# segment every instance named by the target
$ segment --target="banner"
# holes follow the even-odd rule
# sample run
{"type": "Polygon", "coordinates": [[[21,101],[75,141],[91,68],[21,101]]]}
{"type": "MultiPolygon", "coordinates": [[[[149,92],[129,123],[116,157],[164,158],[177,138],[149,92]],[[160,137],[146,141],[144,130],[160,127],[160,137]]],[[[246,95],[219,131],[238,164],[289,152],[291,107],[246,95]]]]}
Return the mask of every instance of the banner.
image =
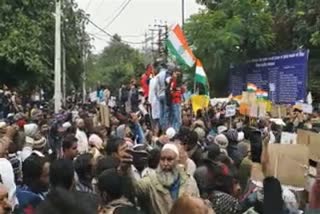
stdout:
{"type": "Polygon", "coordinates": [[[209,106],[210,98],[208,96],[204,95],[193,95],[191,98],[192,108],[194,113],[195,113],[200,109],[204,109],[208,107],[209,106]]]}
{"type": "Polygon", "coordinates": [[[268,92],[270,100],[275,103],[284,104],[293,104],[298,100],[305,100],[307,94],[306,87],[307,89],[308,60],[309,50],[299,50],[268,57],[249,60],[246,64],[238,65],[230,65],[229,88],[229,92],[235,95],[238,95],[247,88],[247,83],[251,83],[268,92]]]}

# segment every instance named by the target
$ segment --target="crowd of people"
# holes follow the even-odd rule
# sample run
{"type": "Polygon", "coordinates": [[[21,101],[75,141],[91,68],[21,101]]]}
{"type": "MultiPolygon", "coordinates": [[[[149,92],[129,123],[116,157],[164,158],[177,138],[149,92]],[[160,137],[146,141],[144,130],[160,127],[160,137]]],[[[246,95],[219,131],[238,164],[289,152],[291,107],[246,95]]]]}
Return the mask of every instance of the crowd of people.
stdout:
{"type": "Polygon", "coordinates": [[[97,102],[71,105],[54,114],[49,106],[45,106],[39,101],[21,105],[18,93],[11,93],[7,87],[0,91],[1,98],[0,109],[0,214],[18,213],[33,214],[83,213],[116,214],[124,213],[167,214],[256,214],[271,214],[320,213],[320,167],[307,199],[300,193],[283,186],[277,178],[269,176],[268,169],[269,160],[268,145],[280,142],[281,130],[295,132],[298,128],[313,129],[311,117],[318,118],[317,114],[306,116],[299,109],[295,109],[294,113],[286,116],[286,126],[279,125],[266,118],[250,119],[237,113],[232,119],[226,118],[223,107],[211,106],[193,113],[191,105],[182,98],[186,89],[182,80],[182,75],[178,68],[170,64],[156,63],[149,66],[139,85],[133,79],[129,86],[123,85],[119,90],[117,104],[108,106],[112,93],[103,86],[97,90],[97,102]],[[265,177],[261,186],[251,179],[251,169],[254,162],[261,163],[265,177]],[[108,108],[107,118],[109,126],[101,122],[101,105],[108,108]]]}

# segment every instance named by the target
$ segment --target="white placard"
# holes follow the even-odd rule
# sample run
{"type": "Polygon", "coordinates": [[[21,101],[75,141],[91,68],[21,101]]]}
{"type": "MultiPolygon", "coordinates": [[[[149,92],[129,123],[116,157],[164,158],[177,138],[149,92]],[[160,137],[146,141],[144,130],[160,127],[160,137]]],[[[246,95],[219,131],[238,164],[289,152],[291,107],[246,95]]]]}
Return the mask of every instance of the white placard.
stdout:
{"type": "Polygon", "coordinates": [[[91,92],[89,95],[90,101],[92,102],[96,102],[98,99],[96,90],[95,92],[91,92]]]}
{"type": "Polygon", "coordinates": [[[236,115],[236,105],[228,105],[227,104],[226,109],[225,117],[231,117],[236,115]]]}
{"type": "Polygon", "coordinates": [[[313,106],[309,104],[297,102],[296,105],[300,106],[303,112],[308,114],[312,114],[313,112],[313,106]]]}
{"type": "Polygon", "coordinates": [[[281,144],[297,144],[297,134],[293,133],[286,132],[282,132],[281,135],[281,144]]]}

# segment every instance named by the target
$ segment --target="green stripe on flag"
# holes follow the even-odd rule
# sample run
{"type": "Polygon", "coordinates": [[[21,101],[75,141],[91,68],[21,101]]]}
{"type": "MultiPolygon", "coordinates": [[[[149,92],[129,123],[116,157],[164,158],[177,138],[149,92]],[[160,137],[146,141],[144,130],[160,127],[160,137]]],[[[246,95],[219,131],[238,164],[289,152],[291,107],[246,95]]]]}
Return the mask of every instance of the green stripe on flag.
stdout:
{"type": "Polygon", "coordinates": [[[182,65],[186,67],[189,67],[188,64],[187,64],[179,53],[178,50],[176,50],[172,43],[168,40],[167,39],[166,44],[168,50],[169,56],[176,60],[178,64],[182,65]]]}
{"type": "Polygon", "coordinates": [[[202,76],[197,74],[195,74],[195,81],[200,83],[204,85],[207,85],[208,84],[207,79],[207,77],[206,76],[202,76]]]}

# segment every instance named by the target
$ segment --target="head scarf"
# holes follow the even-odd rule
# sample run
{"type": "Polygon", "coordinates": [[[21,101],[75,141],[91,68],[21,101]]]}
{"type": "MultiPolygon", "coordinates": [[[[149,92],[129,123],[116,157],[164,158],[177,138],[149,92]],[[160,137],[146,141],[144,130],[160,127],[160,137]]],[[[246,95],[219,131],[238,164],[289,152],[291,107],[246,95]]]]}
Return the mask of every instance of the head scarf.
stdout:
{"type": "Polygon", "coordinates": [[[98,149],[102,149],[103,148],[102,143],[103,145],[103,140],[97,135],[96,134],[92,134],[91,136],[90,134],[89,140],[89,144],[93,146],[98,149]]]}

